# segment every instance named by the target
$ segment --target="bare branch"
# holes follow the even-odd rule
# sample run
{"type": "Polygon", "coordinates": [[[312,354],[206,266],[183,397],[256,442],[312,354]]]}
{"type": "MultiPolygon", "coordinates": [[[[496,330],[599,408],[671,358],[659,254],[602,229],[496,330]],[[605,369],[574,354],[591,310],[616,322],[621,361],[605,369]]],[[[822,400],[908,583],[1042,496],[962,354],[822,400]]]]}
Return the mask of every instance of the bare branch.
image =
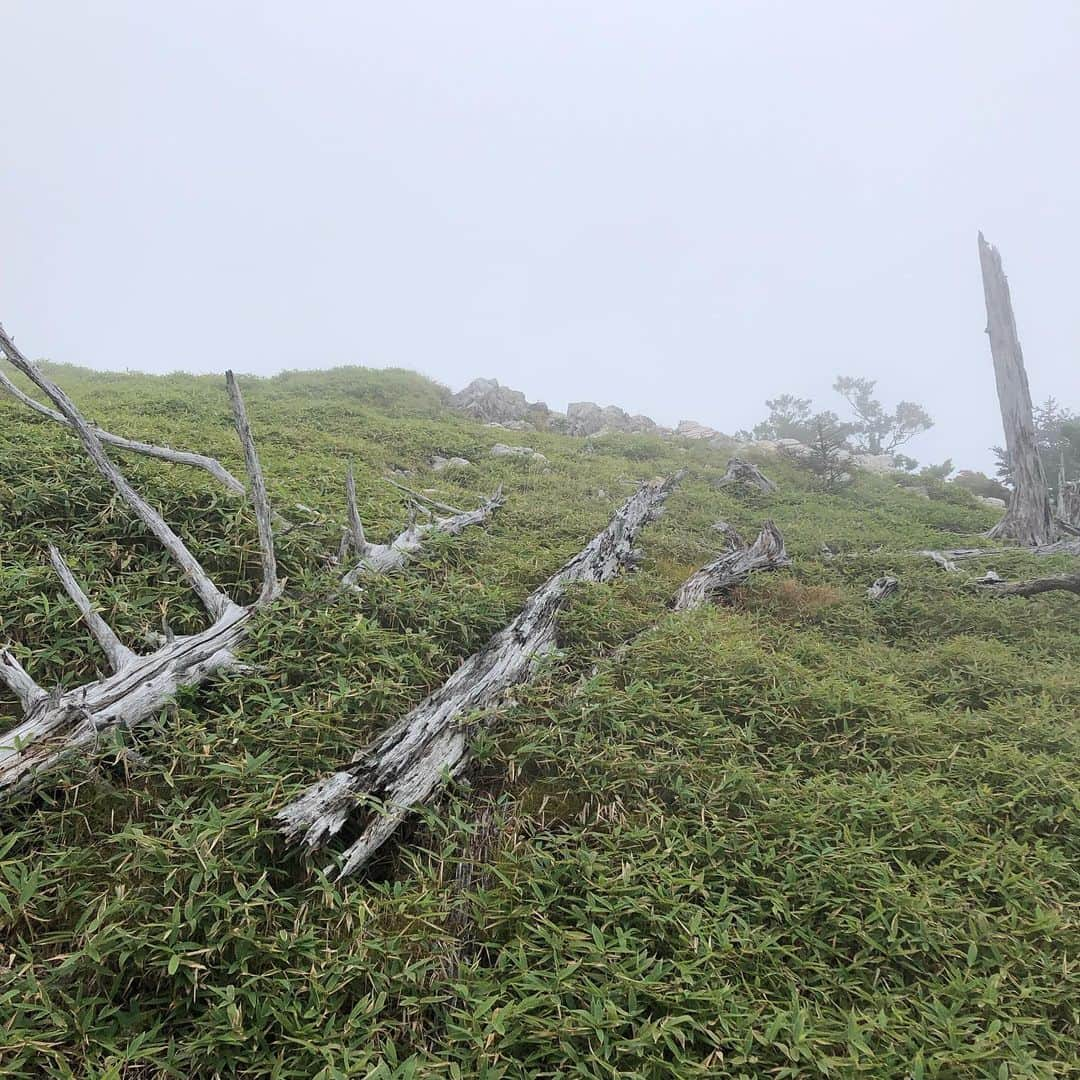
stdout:
{"type": "Polygon", "coordinates": [[[439,501],[405,486],[389,477],[384,477],[385,482],[415,499],[418,503],[425,503],[436,509],[441,510],[452,515],[457,515],[466,512],[459,508],[439,501]]]}
{"type": "Polygon", "coordinates": [[[76,580],[57,548],[50,544],[49,549],[50,559],[67,593],[78,609],[90,632],[107,656],[114,671],[119,671],[138,659],[137,655],[122,643],[104,619],[94,609],[89,599],[76,580]]]}
{"type": "MultiPolygon", "coordinates": [[[[31,678],[12,653],[7,650],[0,650],[0,679],[17,695],[25,714],[29,714],[48,699],[48,694],[31,678]]],[[[0,737],[6,743],[11,735],[5,735],[0,737]]]]}
{"type": "MultiPolygon", "coordinates": [[[[151,444],[118,436],[95,425],[90,425],[101,442],[134,453],[172,463],[203,469],[217,480],[230,492],[237,495],[245,495],[245,490],[242,484],[214,458],[189,451],[179,451],[166,446],[151,444]]],[[[39,414],[61,425],[72,427],[63,415],[23,393],[4,373],[0,371],[0,386],[12,396],[39,414]]]]}
{"type": "Polygon", "coordinates": [[[226,383],[233,410],[236,428],[242,444],[257,522],[263,571],[263,587],[258,603],[265,604],[277,596],[281,587],[278,579],[272,527],[272,515],[261,467],[249,425],[244,402],[232,370],[226,372],[226,383]]]}
{"type": "Polygon", "coordinates": [[[100,439],[64,391],[49,379],[17,349],[5,331],[0,326],[0,348],[17,369],[46,394],[79,437],[88,455],[105,478],[170,553],[212,617],[217,618],[231,603],[227,596],[218,589],[180,538],[130,484],[104,451],[100,439]]]}
{"type": "Polygon", "coordinates": [[[752,546],[735,547],[711,562],[691,576],[677,592],[672,604],[675,611],[690,610],[711,601],[743,582],[754,572],[782,569],[790,566],[791,561],[786,552],[783,537],[773,522],[767,521],[752,546]]]}
{"type": "Polygon", "coordinates": [[[457,536],[468,527],[484,523],[505,502],[501,487],[484,503],[472,511],[461,511],[452,516],[439,518],[419,525],[415,519],[415,512],[411,512],[408,527],[388,544],[374,544],[366,541],[359,561],[342,579],[342,585],[354,588],[363,577],[380,576],[398,571],[419,554],[427,540],[437,534],[457,536]]]}
{"type": "Polygon", "coordinates": [[[361,519],[359,514],[353,466],[351,459],[347,468],[346,489],[349,530],[348,534],[357,556],[362,558],[366,553],[368,548],[361,519]]]}

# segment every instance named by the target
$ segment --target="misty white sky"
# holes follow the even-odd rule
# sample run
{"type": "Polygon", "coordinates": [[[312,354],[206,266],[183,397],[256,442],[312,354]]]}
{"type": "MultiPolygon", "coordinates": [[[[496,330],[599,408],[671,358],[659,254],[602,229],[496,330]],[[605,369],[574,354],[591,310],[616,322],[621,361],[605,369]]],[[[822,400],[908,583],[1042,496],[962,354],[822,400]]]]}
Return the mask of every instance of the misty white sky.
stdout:
{"type": "Polygon", "coordinates": [[[903,396],[926,404],[938,426],[909,447],[916,458],[986,467],[1000,434],[976,251],[978,228],[1003,251],[1034,394],[1080,407],[1080,1],[1072,0],[873,3],[593,0],[353,3],[2,2],[5,88],[0,113],[1,318],[29,354],[101,368],[261,372],[352,363],[416,368],[457,389],[476,375],[492,376],[556,407],[581,398],[616,404],[668,423],[691,417],[731,432],[762,418],[764,398],[790,390],[833,408],[836,373],[875,375],[887,404],[903,396]]]}

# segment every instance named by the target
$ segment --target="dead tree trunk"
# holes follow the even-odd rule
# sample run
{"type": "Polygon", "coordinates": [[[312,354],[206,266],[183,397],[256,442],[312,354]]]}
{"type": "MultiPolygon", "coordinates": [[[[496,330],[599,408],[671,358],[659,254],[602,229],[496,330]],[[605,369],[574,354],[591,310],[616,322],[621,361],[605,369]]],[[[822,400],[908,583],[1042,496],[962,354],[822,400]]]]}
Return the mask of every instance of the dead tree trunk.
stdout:
{"type": "MultiPolygon", "coordinates": [[[[129,439],[108,432],[94,425],[90,425],[99,441],[117,448],[172,463],[200,468],[206,471],[231,493],[242,496],[246,493],[243,484],[227,470],[215,458],[188,451],[179,451],[171,448],[129,439]]],[[[19,401],[39,414],[61,425],[71,426],[62,413],[48,407],[25,394],[0,371],[0,387],[19,401]]],[[[13,344],[0,329],[0,347],[9,357],[8,346],[13,344]]]]}
{"type": "Polygon", "coordinates": [[[754,487],[766,494],[772,493],[777,490],[776,484],[767,478],[756,466],[737,457],[733,457],[728,462],[725,474],[714,484],[718,490],[730,486],[754,487]]]}
{"type": "Polygon", "coordinates": [[[474,510],[464,511],[433,500],[395,484],[412,498],[414,505],[412,519],[404,530],[387,544],[375,544],[367,541],[359,513],[352,469],[350,464],[346,482],[346,488],[349,524],[341,550],[342,561],[352,550],[358,561],[343,577],[342,585],[354,588],[365,577],[384,575],[398,571],[420,554],[426,542],[435,535],[457,536],[468,527],[484,523],[505,502],[501,486],[491,498],[474,510]],[[417,507],[421,508],[425,501],[434,507],[448,511],[447,515],[418,523],[415,519],[417,507]]]}
{"type": "Polygon", "coordinates": [[[25,721],[0,737],[0,799],[27,785],[72,754],[90,747],[107,729],[132,727],[154,716],[179,688],[199,684],[212,674],[235,665],[234,652],[247,633],[253,613],[279,595],[271,527],[271,513],[240,393],[231,372],[226,377],[238,432],[243,445],[262,551],[263,585],[258,601],[244,608],[220,591],[193,555],[157,511],[140,496],[104,452],[99,431],[88,424],[66,394],[26,359],[0,328],[0,348],[14,366],[49,397],[65,423],[75,431],[97,469],[169,552],[201,599],[213,623],[197,634],[174,638],[150,655],[138,655],[123,645],[94,607],[55,547],[50,548],[51,561],[64,588],[109,661],[113,674],[73,689],[49,693],[40,687],[7,649],[0,649],[0,679],[18,696],[24,711],[25,721]]]}
{"type": "Polygon", "coordinates": [[[978,583],[981,591],[997,596],[1031,596],[1055,590],[1069,591],[1080,595],[1080,573],[1042,578],[1010,583],[1000,582],[978,583]]]}
{"type": "Polygon", "coordinates": [[[722,594],[745,582],[752,572],[784,569],[792,564],[786,552],[783,537],[772,521],[767,521],[751,546],[736,546],[695,573],[682,585],[671,604],[675,611],[689,610],[715,600],[722,594]]]}
{"type": "Polygon", "coordinates": [[[470,737],[462,719],[494,708],[511,687],[531,678],[538,660],[556,645],[556,619],[565,602],[568,586],[576,582],[605,583],[633,561],[635,541],[641,529],[658,515],[678,477],[644,484],[616,513],[607,527],[531,595],[517,617],[457,669],[446,683],[354,757],[351,765],[316,783],[276,815],[285,837],[301,841],[309,850],[322,846],[360,812],[367,814],[357,839],[346,849],[337,872],[341,878],[362,868],[415,808],[432,798],[447,778],[457,776],[468,762],[470,737]]]}
{"type": "Polygon", "coordinates": [[[990,532],[990,537],[1012,539],[1029,546],[1049,544],[1057,539],[1046,479],[1036,443],[1030,391],[1012,307],[1009,287],[998,250],[988,244],[980,231],[978,243],[987,314],[986,332],[989,336],[1007,450],[1012,473],[1013,488],[1006,516],[990,532]]]}

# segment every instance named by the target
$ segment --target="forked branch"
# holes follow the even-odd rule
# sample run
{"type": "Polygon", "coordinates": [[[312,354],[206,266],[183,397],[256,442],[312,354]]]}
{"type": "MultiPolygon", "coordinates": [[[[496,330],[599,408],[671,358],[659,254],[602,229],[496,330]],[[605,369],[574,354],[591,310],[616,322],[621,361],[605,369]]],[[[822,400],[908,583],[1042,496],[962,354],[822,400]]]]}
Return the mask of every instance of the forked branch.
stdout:
{"type": "MultiPolygon", "coordinates": [[[[366,540],[357,505],[355,483],[350,464],[346,482],[349,523],[342,551],[344,557],[350,549],[356,554],[357,562],[343,577],[342,584],[347,587],[355,587],[363,578],[393,573],[401,569],[420,554],[426,542],[436,535],[457,536],[468,527],[483,524],[505,501],[501,487],[483,504],[471,511],[463,511],[437,503],[433,504],[453,512],[448,516],[436,517],[424,522],[416,522],[414,513],[407,527],[387,544],[374,544],[366,540]]],[[[425,498],[410,492],[417,499],[425,498]]]]}
{"type": "MultiPolygon", "coordinates": [[[[183,451],[118,436],[95,425],[91,425],[100,442],[130,452],[168,462],[202,469],[211,475],[229,492],[236,495],[245,495],[244,485],[214,458],[189,451],[183,451]]],[[[63,414],[39,402],[22,392],[4,373],[0,371],[0,387],[13,397],[34,411],[56,423],[66,426],[71,426],[63,414]]],[[[7,352],[6,345],[0,340],[0,346],[7,352]]]]}
{"type": "Polygon", "coordinates": [[[153,717],[180,687],[199,685],[212,674],[234,666],[234,649],[244,639],[252,613],[279,593],[267,495],[238,387],[230,373],[228,381],[237,427],[242,442],[258,521],[264,577],[260,598],[248,608],[237,605],[217,588],[200,564],[154,508],[139,495],[105,453],[96,429],[88,425],[67,395],[21,354],[0,330],[0,347],[16,367],[47,395],[77,434],[92,461],[126,503],[159,539],[180,566],[212,616],[212,625],[196,634],[173,638],[153,653],[142,657],[126,647],[95,608],[56,548],[50,545],[50,558],[64,588],[112,665],[113,674],[73,689],[47,694],[39,688],[9,651],[0,649],[0,679],[14,691],[23,706],[25,721],[0,738],[0,798],[20,788],[76,752],[94,744],[103,732],[116,727],[131,727],[153,717]]]}

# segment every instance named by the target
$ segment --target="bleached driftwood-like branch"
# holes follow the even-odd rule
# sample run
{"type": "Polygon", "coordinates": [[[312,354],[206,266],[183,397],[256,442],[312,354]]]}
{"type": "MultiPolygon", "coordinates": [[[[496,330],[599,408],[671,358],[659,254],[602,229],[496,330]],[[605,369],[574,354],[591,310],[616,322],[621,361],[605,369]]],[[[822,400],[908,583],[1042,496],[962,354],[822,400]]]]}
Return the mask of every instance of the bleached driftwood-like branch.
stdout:
{"type": "Polygon", "coordinates": [[[896,577],[885,575],[875,580],[867,590],[867,597],[873,602],[880,602],[898,593],[901,584],[896,577]]]}
{"type": "Polygon", "coordinates": [[[238,387],[230,372],[227,376],[237,429],[243,444],[259,528],[264,574],[263,591],[255,604],[243,608],[218,589],[192,553],[158,513],[133,488],[105,452],[96,429],[89,425],[65,393],[27,360],[0,329],[0,348],[15,367],[47,395],[76,434],[99,471],[178,563],[212,618],[212,624],[200,633],[172,638],[150,655],[140,655],[123,645],[88,597],[55,547],[50,547],[50,558],[63,586],[113,668],[112,674],[71,690],[48,693],[38,687],[8,650],[0,648],[0,680],[13,690],[24,708],[24,722],[0,737],[0,798],[23,787],[77,751],[91,747],[103,733],[113,728],[134,726],[153,716],[182,687],[198,685],[214,673],[235,665],[234,651],[246,634],[252,614],[278,594],[268,500],[238,387]]]}
{"type": "Polygon", "coordinates": [[[447,682],[357,755],[349,766],[316,783],[278,813],[277,820],[287,839],[300,841],[309,849],[320,847],[358,815],[365,815],[357,837],[347,848],[336,873],[343,878],[363,867],[414,809],[432,797],[449,777],[457,776],[468,762],[470,738],[466,720],[493,709],[513,686],[531,678],[539,659],[556,647],[556,618],[564,605],[568,586],[576,582],[604,583],[633,562],[634,543],[641,529],[658,515],[678,477],[643,484],[590,543],[530,595],[518,616],[456,670],[447,682]]]}
{"type": "Polygon", "coordinates": [[[1060,590],[1072,592],[1080,595],[1080,574],[1072,574],[1032,579],[1018,582],[978,582],[979,590],[995,596],[1032,596],[1047,592],[1060,590]]]}
{"type": "Polygon", "coordinates": [[[783,537],[772,521],[767,521],[752,546],[735,546],[693,574],[681,587],[673,600],[672,607],[677,611],[689,610],[711,601],[746,581],[752,572],[779,570],[792,565],[786,552],[783,537]]]}
{"type": "Polygon", "coordinates": [[[489,499],[474,510],[465,511],[429,500],[424,496],[394,484],[409,494],[417,503],[424,501],[448,511],[448,515],[421,522],[415,521],[415,510],[406,528],[387,544],[374,544],[367,540],[358,509],[354,476],[350,464],[346,482],[348,524],[340,555],[341,562],[352,550],[357,562],[342,578],[342,585],[353,588],[365,577],[386,575],[398,571],[419,555],[427,541],[437,534],[457,536],[468,527],[483,524],[505,501],[501,487],[489,499]]]}
{"type": "Polygon", "coordinates": [[[998,396],[1012,477],[1013,488],[1005,517],[987,534],[992,538],[1012,539],[1028,546],[1046,545],[1058,539],[1042,462],[1038,452],[1029,385],[1016,326],[1009,287],[998,250],[986,242],[981,232],[977,237],[987,316],[986,330],[990,341],[998,396]]]}
{"type": "MultiPolygon", "coordinates": [[[[214,458],[189,451],[176,450],[166,446],[152,444],[119,436],[94,425],[90,425],[101,443],[137,454],[168,462],[202,469],[211,475],[232,494],[243,495],[245,491],[243,484],[214,458]]],[[[0,371],[0,388],[39,414],[61,425],[70,426],[63,414],[39,402],[22,392],[4,373],[0,371]]],[[[0,339],[0,347],[6,352],[5,342],[10,345],[10,339],[0,339]]]]}
{"type": "Polygon", "coordinates": [[[737,457],[732,457],[728,462],[726,471],[723,477],[716,481],[715,487],[719,489],[730,486],[743,486],[754,487],[765,493],[774,493],[777,489],[776,484],[767,478],[755,465],[737,457]]]}

